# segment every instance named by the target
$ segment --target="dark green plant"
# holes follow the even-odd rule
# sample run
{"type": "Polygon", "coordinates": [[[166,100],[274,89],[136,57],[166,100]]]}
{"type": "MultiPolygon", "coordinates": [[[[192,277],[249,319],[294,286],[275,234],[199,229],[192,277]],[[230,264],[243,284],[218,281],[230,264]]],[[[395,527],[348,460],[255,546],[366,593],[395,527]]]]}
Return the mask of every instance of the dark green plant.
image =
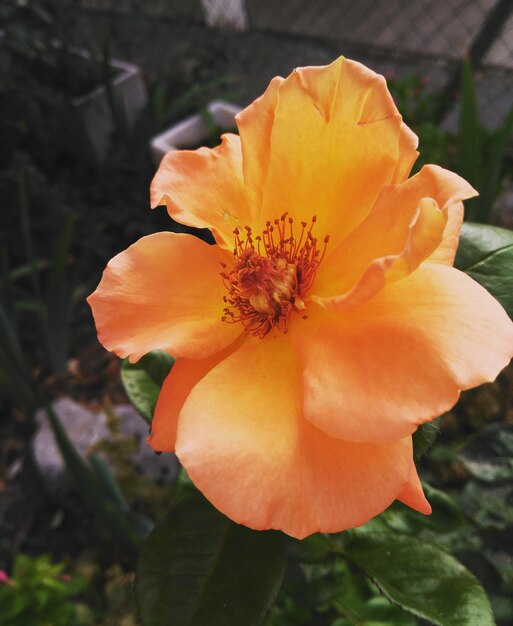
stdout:
{"type": "Polygon", "coordinates": [[[0,625],[5,626],[72,626],[92,626],[95,622],[91,612],[84,604],[77,602],[77,596],[87,588],[88,582],[81,577],[67,575],[64,563],[52,563],[47,555],[32,557],[20,554],[16,558],[10,580],[5,583],[0,583],[0,625]]]}
{"type": "Polygon", "coordinates": [[[4,63],[8,60],[7,67],[12,67],[13,62],[26,73],[33,73],[41,83],[63,98],[68,99],[86,94],[103,81],[104,75],[109,69],[104,67],[101,57],[91,54],[89,59],[78,53],[71,37],[70,31],[73,24],[73,7],[70,1],[58,2],[50,0],[5,0],[0,11],[0,22],[4,29],[1,47],[4,63]]]}
{"type": "Polygon", "coordinates": [[[437,113],[441,101],[448,96],[442,91],[430,89],[428,80],[417,74],[400,77],[392,77],[388,79],[388,87],[405,122],[418,135],[420,156],[414,166],[414,172],[420,170],[423,165],[430,163],[436,163],[449,168],[455,168],[455,139],[452,134],[440,128],[437,122],[437,113]]]}
{"type": "Polygon", "coordinates": [[[0,39],[0,107],[2,114],[0,121],[0,134],[3,138],[0,162],[7,167],[14,150],[25,150],[31,154],[38,166],[49,171],[61,164],[63,157],[72,164],[84,166],[93,162],[94,155],[78,116],[74,114],[71,104],[74,98],[85,95],[95,87],[107,81],[112,74],[109,64],[105,64],[102,54],[96,54],[91,50],[78,52],[72,35],[76,9],[70,0],[59,1],[51,0],[4,0],[0,7],[0,29],[3,35],[0,39]],[[71,144],[80,145],[82,149],[70,148],[71,144]]]}
{"type": "Polygon", "coordinates": [[[69,273],[71,246],[75,216],[71,213],[67,215],[54,244],[52,256],[48,264],[46,284],[42,286],[31,233],[30,213],[24,169],[20,171],[19,202],[22,227],[22,236],[25,248],[33,297],[24,303],[34,314],[39,324],[42,342],[46,349],[49,364],[54,374],[61,378],[66,370],[69,351],[73,310],[78,302],[86,293],[83,285],[73,285],[70,281],[69,273]]]}
{"type": "Polygon", "coordinates": [[[446,97],[441,91],[437,90],[428,89],[429,83],[426,78],[418,74],[412,74],[399,77],[393,76],[389,77],[387,81],[389,89],[404,120],[409,126],[416,127],[422,124],[429,123],[434,123],[436,120],[436,114],[441,100],[446,97]]]}
{"type": "Polygon", "coordinates": [[[466,220],[475,222],[486,223],[491,222],[494,201],[500,189],[500,184],[503,177],[508,144],[513,136],[513,106],[509,111],[501,125],[493,131],[485,129],[480,120],[477,103],[475,84],[471,64],[467,61],[462,65],[460,84],[460,101],[458,138],[459,154],[459,162],[457,171],[473,185],[479,193],[478,197],[466,202],[466,220]]]}
{"type": "MultiPolygon", "coordinates": [[[[203,82],[198,82],[176,94],[171,93],[167,83],[158,80],[150,90],[150,106],[155,127],[155,132],[161,131],[184,116],[195,112],[199,110],[202,115],[208,116],[208,112],[204,114],[206,104],[212,99],[212,95],[217,89],[222,88],[226,91],[224,98],[228,100],[237,96],[233,91],[233,87],[236,82],[235,76],[225,75],[203,82]]],[[[207,117],[207,125],[212,121],[207,117]]]]}
{"type": "Polygon", "coordinates": [[[29,415],[38,407],[44,408],[57,443],[71,477],[83,501],[110,537],[133,556],[138,546],[154,526],[149,519],[130,510],[110,469],[102,459],[93,452],[86,461],[76,450],[51,405],[43,382],[33,373],[38,370],[62,378],[67,365],[70,332],[73,320],[72,311],[79,290],[68,282],[69,255],[71,239],[72,217],[65,222],[54,248],[53,254],[47,268],[37,260],[30,232],[29,208],[24,175],[20,179],[20,209],[27,264],[15,272],[9,271],[6,261],[0,283],[0,390],[29,415]],[[33,318],[40,329],[39,336],[49,358],[50,369],[45,368],[44,363],[29,359],[20,332],[19,315],[21,311],[25,320],[33,318]],[[21,276],[26,278],[27,283],[21,297],[13,288],[13,278],[21,276]],[[43,287],[39,274],[42,268],[47,270],[48,280],[43,287]]]}
{"type": "Polygon", "coordinates": [[[421,155],[413,168],[417,172],[425,163],[436,163],[454,170],[471,183],[479,193],[479,196],[465,202],[465,217],[467,221],[485,223],[493,221],[493,204],[500,190],[500,184],[505,172],[508,145],[513,135],[513,106],[501,124],[494,130],[487,130],[481,122],[477,104],[475,81],[470,63],[467,61],[462,64],[459,93],[459,126],[456,134],[444,130],[439,127],[437,118],[440,107],[440,101],[451,96],[442,91],[429,90],[426,82],[419,74],[389,79],[388,86],[405,121],[418,135],[421,155]]]}

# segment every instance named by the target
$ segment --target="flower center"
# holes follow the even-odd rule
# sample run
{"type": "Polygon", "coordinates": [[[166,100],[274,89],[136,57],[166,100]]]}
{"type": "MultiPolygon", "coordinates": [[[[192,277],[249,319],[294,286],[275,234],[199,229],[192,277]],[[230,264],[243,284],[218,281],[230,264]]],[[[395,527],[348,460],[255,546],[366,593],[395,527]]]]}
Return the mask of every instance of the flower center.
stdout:
{"type": "Polygon", "coordinates": [[[268,221],[262,235],[253,237],[251,227],[245,226],[246,234],[243,238],[239,229],[235,228],[234,267],[230,272],[226,271],[227,266],[223,264],[222,278],[228,292],[224,299],[226,306],[222,320],[230,323],[241,322],[247,331],[263,339],[274,327],[286,333],[289,314],[294,310],[306,320],[304,297],[313,283],[318,268],[324,257],[329,237],[324,237],[322,249],[318,248],[318,241],[312,233],[317,217],[312,217],[310,225],[301,221],[301,231],[298,238],[294,234],[294,220],[285,213],[272,223],[268,221]]]}

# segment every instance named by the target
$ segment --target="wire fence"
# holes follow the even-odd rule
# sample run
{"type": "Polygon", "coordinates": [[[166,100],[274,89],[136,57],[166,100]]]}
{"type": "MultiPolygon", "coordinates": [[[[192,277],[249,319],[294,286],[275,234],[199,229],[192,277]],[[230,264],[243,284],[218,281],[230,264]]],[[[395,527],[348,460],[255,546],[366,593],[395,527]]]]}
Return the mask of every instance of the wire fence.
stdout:
{"type": "MultiPolygon", "coordinates": [[[[446,125],[454,125],[455,113],[451,111],[452,93],[456,90],[459,67],[464,58],[470,58],[474,66],[480,112],[485,125],[492,127],[499,123],[513,104],[513,0],[358,0],[279,0],[145,0],[145,14],[162,19],[177,37],[178,30],[188,50],[212,45],[225,61],[226,71],[235,71],[244,77],[247,99],[259,94],[273,75],[289,73],[295,66],[326,63],[340,54],[362,61],[381,73],[398,75],[421,74],[433,89],[448,90],[446,125]]],[[[115,12],[126,15],[141,10],[141,0],[82,0],[82,6],[90,10],[115,12]]]]}

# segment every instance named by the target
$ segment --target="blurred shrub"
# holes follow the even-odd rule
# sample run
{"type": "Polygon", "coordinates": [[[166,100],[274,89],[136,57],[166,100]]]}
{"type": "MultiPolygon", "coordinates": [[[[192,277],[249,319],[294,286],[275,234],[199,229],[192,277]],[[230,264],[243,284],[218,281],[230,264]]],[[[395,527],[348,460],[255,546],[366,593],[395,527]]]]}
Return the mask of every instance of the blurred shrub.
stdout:
{"type": "Polygon", "coordinates": [[[93,615],[86,605],[77,601],[76,597],[87,588],[87,581],[81,577],[66,575],[64,563],[52,563],[47,555],[32,557],[20,554],[16,558],[11,577],[0,588],[0,625],[6,626],[87,626],[95,623],[93,615]]]}

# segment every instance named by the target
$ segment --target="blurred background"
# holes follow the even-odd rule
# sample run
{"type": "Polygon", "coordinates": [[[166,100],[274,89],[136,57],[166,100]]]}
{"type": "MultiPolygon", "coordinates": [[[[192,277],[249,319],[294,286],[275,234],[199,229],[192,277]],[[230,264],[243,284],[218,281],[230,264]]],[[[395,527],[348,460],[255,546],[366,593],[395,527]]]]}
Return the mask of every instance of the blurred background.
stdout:
{"type": "MultiPolygon", "coordinates": [[[[166,150],[218,145],[220,133],[234,129],[234,114],[263,92],[273,75],[286,76],[296,66],[328,64],[340,55],[362,62],[385,76],[402,116],[419,136],[421,157],[416,167],[432,161],[462,174],[480,191],[480,198],[467,204],[467,219],[513,228],[513,2],[509,0],[201,0],[2,0],[0,7],[0,607],[0,624],[20,625],[138,624],[131,593],[136,549],[150,527],[188,487],[172,456],[155,457],[144,443],[152,410],[134,392],[141,380],[155,392],[171,364],[168,360],[132,368],[100,347],[85,297],[94,289],[108,260],[143,235],[161,230],[188,231],[170,219],[163,208],[149,211],[148,186],[166,150]]],[[[508,370],[494,383],[467,394],[453,411],[442,419],[439,441],[422,462],[423,476],[451,496],[433,495],[441,510],[440,526],[431,531],[477,574],[491,595],[498,624],[513,624],[513,377],[508,370]],[[483,477],[482,462],[500,469],[483,477]]],[[[269,624],[297,625],[336,624],[322,597],[293,588],[275,611],[269,624]]],[[[376,591],[360,588],[358,598],[372,598],[376,591]]],[[[416,624],[395,616],[389,624],[416,624]]]]}
{"type": "MultiPolygon", "coordinates": [[[[303,0],[227,0],[215,2],[211,0],[154,0],[146,2],[105,2],[97,0],[83,0],[81,4],[88,11],[89,27],[95,31],[116,23],[116,52],[131,56],[137,48],[139,61],[146,71],[158,69],[176,80],[201,71],[218,77],[223,74],[235,76],[240,90],[239,101],[246,104],[261,93],[274,75],[287,75],[295,66],[324,64],[341,54],[363,62],[382,74],[399,77],[418,73],[432,90],[444,89],[456,96],[458,64],[468,56],[480,73],[477,78],[478,99],[485,123],[492,128],[505,115],[513,99],[512,78],[513,61],[512,52],[513,22],[511,2],[494,0],[420,0],[414,3],[403,0],[380,1],[320,0],[314,3],[303,0]]],[[[447,102],[441,113],[450,113],[451,103],[447,102]]]]}

